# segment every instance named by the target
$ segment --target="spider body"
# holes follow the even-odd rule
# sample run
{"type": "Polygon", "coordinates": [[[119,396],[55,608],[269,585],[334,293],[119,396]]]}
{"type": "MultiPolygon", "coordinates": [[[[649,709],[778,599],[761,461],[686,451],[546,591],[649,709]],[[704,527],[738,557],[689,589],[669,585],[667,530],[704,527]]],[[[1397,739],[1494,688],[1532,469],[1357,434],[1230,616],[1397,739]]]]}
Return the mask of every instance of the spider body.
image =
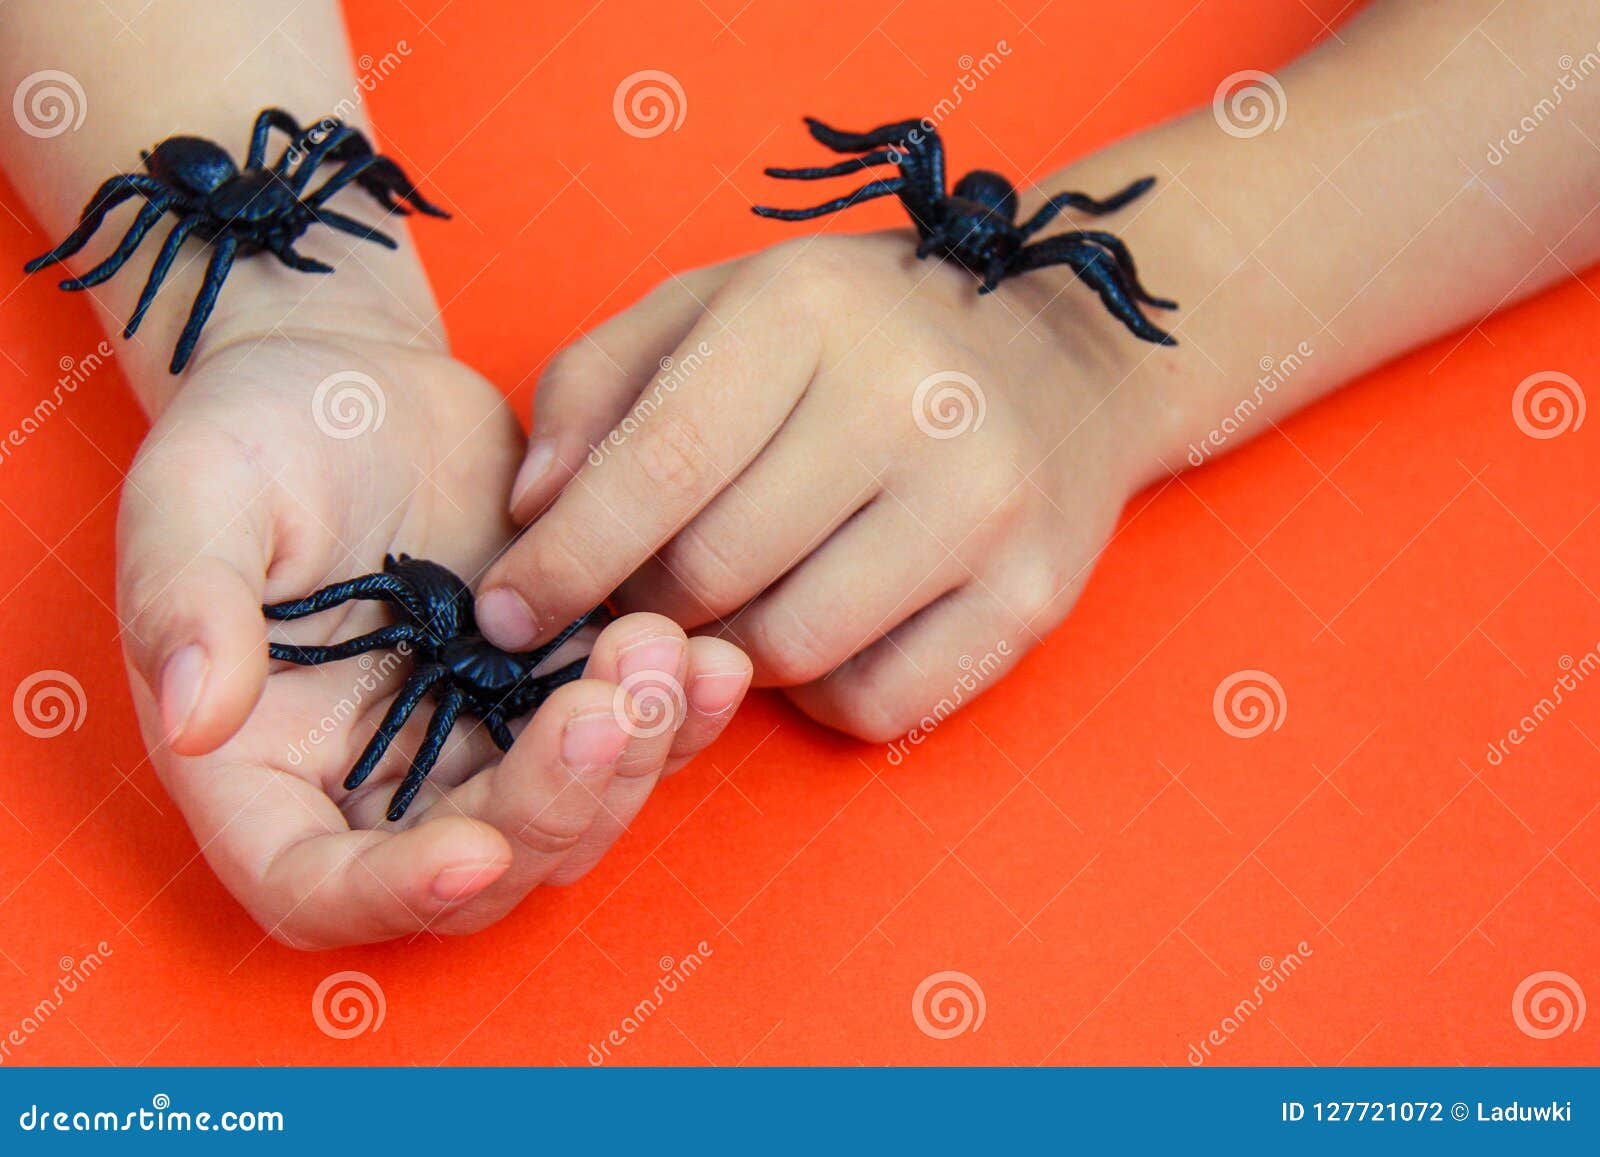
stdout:
{"type": "Polygon", "coordinates": [[[408,773],[390,801],[387,819],[401,819],[430,773],[455,723],[463,713],[480,719],[501,751],[510,749],[513,739],[508,723],[534,710],[560,686],[581,676],[586,660],[579,659],[546,674],[535,674],[540,666],[577,632],[603,612],[598,608],[576,621],[543,647],[527,652],[506,652],[478,634],[470,589],[458,576],[440,564],[402,554],[385,558],[383,571],[326,586],[301,599],[263,606],[268,620],[294,620],[358,599],[383,601],[393,609],[396,622],[338,644],[319,646],[270,643],[270,657],[301,665],[319,665],[382,649],[398,649],[414,658],[413,667],[345,781],[345,789],[353,790],[366,780],[425,696],[432,693],[438,703],[408,773]]]}
{"type": "Polygon", "coordinates": [[[1075,191],[1054,195],[1026,221],[1018,222],[1019,203],[1014,185],[1003,175],[982,169],[969,172],[946,193],[944,148],[936,131],[921,121],[901,121],[861,133],[844,132],[807,117],[807,124],[815,140],[836,152],[860,154],[831,166],[795,169],[767,168],[767,175],[783,179],[814,180],[857,173],[876,165],[895,165],[900,176],[873,180],[850,194],[811,208],[791,209],[754,206],[757,215],[785,220],[808,220],[883,196],[896,196],[908,212],[919,236],[918,258],[941,253],[980,277],[980,294],[990,293],[1006,278],[1045,266],[1064,264],[1099,295],[1105,307],[1137,337],[1171,346],[1177,342],[1143,315],[1137,303],[1174,310],[1177,303],[1150,295],[1140,284],[1131,254],[1121,240],[1109,232],[1072,230],[1034,242],[1030,240],[1067,208],[1098,216],[1113,212],[1142,195],[1154,184],[1153,178],[1140,179],[1103,201],[1075,191]]]}
{"type": "Polygon", "coordinates": [[[102,283],[119,271],[151,230],[170,212],[179,217],[158,255],[123,336],[133,336],[187,238],[192,234],[212,246],[211,260],[169,367],[176,374],[186,365],[235,258],[267,251],[298,272],[330,273],[333,267],[295,252],[293,244],[315,223],[391,248],[397,244],[384,233],[325,207],[325,202],[346,185],[354,181],[388,210],[406,214],[405,201],[428,216],[449,216],[423,198],[394,160],[375,154],[361,132],[330,118],[306,130],[280,109],[266,109],[257,117],[243,170],[219,144],[193,136],[174,136],[141,154],[146,173],[117,175],[104,182],[84,209],[77,227],[56,248],[25,264],[29,274],[78,253],[100,227],[109,211],[130,198],[142,197],[146,202],[113,254],[80,277],[61,281],[62,290],[79,291],[102,283]],[[275,164],[265,164],[269,133],[276,128],[292,139],[275,164]],[[323,164],[339,164],[339,169],[313,193],[305,190],[323,164]]]}

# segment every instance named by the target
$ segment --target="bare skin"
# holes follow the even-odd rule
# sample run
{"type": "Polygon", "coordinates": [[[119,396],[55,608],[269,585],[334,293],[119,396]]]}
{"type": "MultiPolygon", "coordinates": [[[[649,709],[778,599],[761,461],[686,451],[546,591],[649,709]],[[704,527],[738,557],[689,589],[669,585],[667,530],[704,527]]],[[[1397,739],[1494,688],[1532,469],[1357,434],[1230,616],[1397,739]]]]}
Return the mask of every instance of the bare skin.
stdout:
{"type": "MultiPolygon", "coordinates": [[[[314,229],[299,247],[339,270],[315,279],[254,259],[237,263],[189,369],[176,378],[165,367],[204,268],[204,250],[191,244],[133,341],[118,336],[159,246],[155,241],[93,295],[124,373],[152,418],[152,429],[127,477],[119,527],[119,611],[133,694],[153,763],[220,878],[273,938],[298,947],[330,947],[430,931],[469,932],[501,918],[535,886],[577,880],[623,832],[654,786],[719,735],[750,683],[750,661],[731,643],[693,639],[661,615],[629,614],[588,637],[586,678],[560,689],[528,722],[504,759],[481,729],[459,725],[421,796],[398,825],[381,814],[429,713],[422,711],[367,785],[347,793],[340,784],[407,670],[407,664],[269,669],[261,606],[379,566],[386,551],[406,551],[474,576],[512,532],[502,502],[524,448],[521,431],[497,390],[449,354],[433,296],[402,222],[348,188],[330,206],[397,234],[398,252],[314,229]],[[328,436],[338,414],[314,400],[319,382],[354,370],[381,390],[385,419],[353,437],[328,436]],[[683,689],[665,731],[620,684],[643,671],[644,682],[683,689]]],[[[261,107],[284,105],[306,121],[326,114],[357,89],[336,4],[304,3],[285,18],[282,5],[69,5],[21,0],[8,6],[0,61],[12,89],[43,60],[89,82],[91,110],[80,130],[48,138],[0,133],[0,161],[41,224],[40,252],[73,227],[78,209],[103,178],[136,164],[138,150],[177,132],[208,136],[242,157],[250,126],[261,107]],[[118,42],[119,17],[139,21],[140,51],[118,42]]],[[[367,603],[294,624],[281,637],[302,643],[339,640],[382,623],[384,612],[367,603]]],[[[109,252],[133,210],[116,214],[72,269],[79,273],[109,252]]]]}
{"type": "Polygon", "coordinates": [[[1568,276],[1599,258],[1600,84],[1579,80],[1496,165],[1487,150],[1552,94],[1561,65],[1600,51],[1600,20],[1581,2],[1512,6],[1482,0],[1375,4],[1278,76],[1287,104],[1278,129],[1230,136],[1210,107],[1117,144],[1042,180],[1023,199],[1023,217],[1048,193],[1074,189],[1102,196],[1147,173],[1158,178],[1156,191],[1111,217],[1062,220],[1060,227],[1113,229],[1133,250],[1145,285],[1184,307],[1153,317],[1182,343],[1169,349],[1137,342],[1061,271],[1034,272],[981,299],[963,270],[913,259],[910,234],[802,237],[747,258],[674,279],[558,356],[537,391],[532,442],[509,508],[528,529],[479,584],[479,618],[502,645],[545,638],[587,600],[616,588],[625,607],[655,610],[749,649],[760,683],[779,686],[817,720],[876,741],[900,736],[952,689],[962,658],[1002,653],[1008,667],[1068,614],[1128,497],[1152,481],[1220,454],[1367,369],[1568,276]],[[981,391],[984,419],[956,437],[931,437],[913,409],[918,385],[945,370],[966,374],[981,391]],[[1257,394],[1262,362],[1294,354],[1300,364],[1237,426],[1238,403],[1257,394]],[[664,356],[695,371],[667,390],[651,383],[664,356]]]}

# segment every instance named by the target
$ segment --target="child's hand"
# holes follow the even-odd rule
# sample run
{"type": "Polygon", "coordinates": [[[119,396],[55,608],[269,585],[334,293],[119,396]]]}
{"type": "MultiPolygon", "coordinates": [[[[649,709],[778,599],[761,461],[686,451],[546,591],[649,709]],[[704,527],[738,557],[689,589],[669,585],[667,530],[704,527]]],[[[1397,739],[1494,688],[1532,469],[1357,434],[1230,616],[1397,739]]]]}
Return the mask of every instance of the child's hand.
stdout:
{"type": "MultiPolygon", "coordinates": [[[[398,826],[382,825],[384,806],[432,709],[426,704],[370,781],[349,794],[340,785],[410,665],[387,652],[324,667],[269,670],[261,603],[302,595],[327,581],[378,569],[387,550],[435,558],[471,577],[510,532],[500,505],[521,450],[520,432],[498,394],[476,374],[433,348],[281,330],[263,342],[210,333],[185,382],[150,434],[124,488],[119,557],[119,595],[135,698],[154,763],[222,881],[276,939],[300,946],[329,946],[416,933],[470,931],[500,918],[535,884],[568,882],[583,874],[622,832],[657,781],[716,738],[749,683],[749,661],[725,641],[694,639],[658,615],[629,615],[600,631],[584,679],[559,690],[531,720],[503,760],[480,726],[458,726],[420,796],[398,826]],[[661,735],[631,734],[615,712],[618,682],[640,662],[685,690],[687,706],[661,735]]],[[[384,611],[369,602],[286,626],[295,642],[327,642],[382,623],[384,611]]]]}
{"type": "MultiPolygon", "coordinates": [[[[880,741],[902,734],[980,665],[994,679],[1066,614],[1126,499],[1156,466],[1155,413],[1142,385],[1118,389],[1141,359],[1168,358],[1173,352],[1132,339],[1070,275],[1030,274],[981,299],[974,278],[956,268],[913,258],[914,238],[893,234],[810,238],[672,282],[558,357],[536,393],[534,440],[511,501],[522,522],[549,507],[479,585],[479,621],[500,645],[527,646],[615,588],[624,607],[656,610],[690,627],[709,623],[750,651],[759,682],[784,686],[802,708],[828,724],[880,741]]],[[[1162,269],[1144,270],[1145,283],[1162,289],[1162,269]]]]}

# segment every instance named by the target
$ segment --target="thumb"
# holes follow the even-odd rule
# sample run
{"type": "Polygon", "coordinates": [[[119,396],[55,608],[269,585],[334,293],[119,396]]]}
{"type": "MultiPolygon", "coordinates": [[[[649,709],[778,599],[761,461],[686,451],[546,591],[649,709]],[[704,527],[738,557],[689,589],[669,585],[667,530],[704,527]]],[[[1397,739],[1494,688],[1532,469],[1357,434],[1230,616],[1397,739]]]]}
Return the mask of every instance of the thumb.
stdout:
{"type": "Polygon", "coordinates": [[[200,447],[175,434],[135,463],[124,488],[118,531],[118,603],[125,651],[132,669],[146,681],[158,703],[164,741],[179,755],[208,753],[229,739],[248,717],[263,688],[267,672],[266,626],[260,609],[272,537],[262,481],[242,456],[219,447],[200,447]]]}

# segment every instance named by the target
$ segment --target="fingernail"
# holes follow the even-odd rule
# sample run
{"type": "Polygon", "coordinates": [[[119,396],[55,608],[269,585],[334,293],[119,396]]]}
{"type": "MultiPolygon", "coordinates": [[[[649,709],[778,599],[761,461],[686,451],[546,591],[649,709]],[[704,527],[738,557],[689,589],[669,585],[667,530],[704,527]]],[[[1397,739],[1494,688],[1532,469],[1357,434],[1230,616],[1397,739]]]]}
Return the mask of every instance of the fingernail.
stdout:
{"type": "Polygon", "coordinates": [[[548,473],[556,458],[556,445],[552,439],[540,438],[531,442],[523,462],[514,480],[511,490],[509,508],[514,514],[527,494],[548,473]]]}
{"type": "Polygon", "coordinates": [[[164,664],[160,681],[160,708],[164,729],[169,740],[181,734],[198,704],[209,666],[205,650],[198,644],[188,644],[176,651],[164,664]]]}
{"type": "Polygon", "coordinates": [[[697,676],[691,683],[689,690],[690,701],[695,710],[706,715],[719,715],[731,709],[743,693],[752,676],[748,670],[725,672],[710,672],[697,676]]]}
{"type": "Polygon", "coordinates": [[[572,771],[583,771],[609,765],[619,758],[627,740],[627,735],[622,729],[614,712],[603,711],[575,717],[568,722],[563,733],[561,750],[563,763],[572,771]]]}
{"type": "Polygon", "coordinates": [[[685,641],[681,638],[670,636],[659,636],[631,644],[619,653],[619,670],[623,680],[646,672],[663,673],[670,676],[676,676],[682,664],[685,641]]]}
{"type": "Polygon", "coordinates": [[[521,650],[529,648],[537,637],[536,625],[532,611],[520,594],[507,586],[488,591],[477,600],[476,617],[482,633],[495,645],[507,650],[521,650]]]}
{"type": "Polygon", "coordinates": [[[501,874],[502,864],[481,864],[473,866],[462,866],[445,869],[434,877],[431,886],[432,896],[441,901],[459,901],[476,894],[493,882],[501,874]]]}

